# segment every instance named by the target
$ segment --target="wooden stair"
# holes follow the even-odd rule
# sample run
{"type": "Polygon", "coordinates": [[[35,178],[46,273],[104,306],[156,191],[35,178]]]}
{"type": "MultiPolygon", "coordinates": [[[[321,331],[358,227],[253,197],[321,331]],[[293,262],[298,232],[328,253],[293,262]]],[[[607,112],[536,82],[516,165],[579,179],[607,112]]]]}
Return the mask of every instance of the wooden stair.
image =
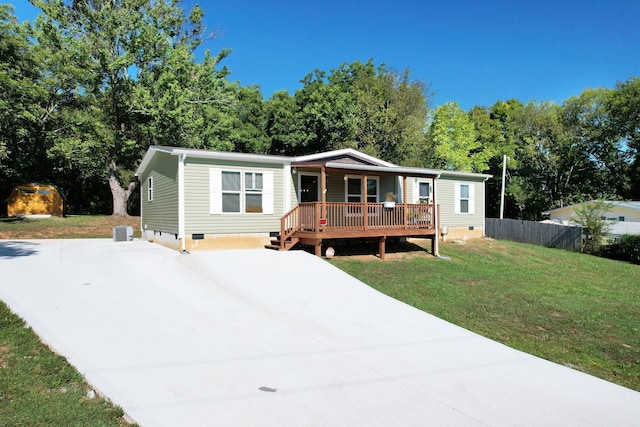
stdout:
{"type": "Polygon", "coordinates": [[[272,240],[270,244],[265,245],[265,248],[269,249],[278,250],[282,250],[287,251],[294,247],[299,241],[299,238],[292,236],[282,242],[282,238],[280,234],[272,240]]]}

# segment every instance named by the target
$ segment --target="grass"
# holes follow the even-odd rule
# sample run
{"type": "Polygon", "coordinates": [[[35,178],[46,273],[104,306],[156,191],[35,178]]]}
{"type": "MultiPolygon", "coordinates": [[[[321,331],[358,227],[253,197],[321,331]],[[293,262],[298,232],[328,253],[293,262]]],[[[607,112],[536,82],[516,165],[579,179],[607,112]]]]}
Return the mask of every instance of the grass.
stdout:
{"type": "MultiPolygon", "coordinates": [[[[88,398],[91,388],[77,371],[62,357],[52,352],[21,319],[12,313],[4,303],[0,302],[0,426],[127,426],[131,425],[123,418],[123,411],[102,397],[88,398]]],[[[42,218],[0,218],[0,239],[81,238],[113,237],[112,227],[118,225],[131,225],[139,231],[139,217],[117,218],[106,216],[68,216],[63,218],[58,217],[42,218]]]]}
{"type": "Polygon", "coordinates": [[[441,318],[517,349],[582,371],[640,392],[640,270],[639,266],[582,254],[522,244],[479,239],[462,246],[446,243],[441,244],[440,253],[452,260],[401,255],[402,259],[366,261],[353,257],[338,257],[330,261],[336,266],[382,292],[441,318]]]}
{"type": "Polygon", "coordinates": [[[140,217],[124,217],[81,215],[72,215],[64,217],[34,218],[26,218],[10,217],[0,218],[0,239],[26,239],[59,238],[111,238],[113,234],[113,226],[128,225],[133,226],[134,237],[140,237],[140,217]]]}
{"type": "Polygon", "coordinates": [[[0,426],[130,426],[123,417],[123,411],[106,400],[99,397],[89,398],[88,394],[91,390],[82,377],[65,359],[55,354],[39,340],[35,334],[22,320],[12,313],[4,303],[0,302],[0,426]]]}

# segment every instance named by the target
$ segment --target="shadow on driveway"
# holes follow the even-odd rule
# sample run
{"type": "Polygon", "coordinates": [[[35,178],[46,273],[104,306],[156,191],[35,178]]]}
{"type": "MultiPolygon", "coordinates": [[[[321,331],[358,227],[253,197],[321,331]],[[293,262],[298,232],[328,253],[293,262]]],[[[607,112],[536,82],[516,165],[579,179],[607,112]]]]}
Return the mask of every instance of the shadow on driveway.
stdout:
{"type": "Polygon", "coordinates": [[[37,254],[38,252],[36,248],[39,244],[34,242],[12,241],[5,241],[0,243],[0,259],[7,258],[13,258],[18,257],[31,256],[37,254]]]}

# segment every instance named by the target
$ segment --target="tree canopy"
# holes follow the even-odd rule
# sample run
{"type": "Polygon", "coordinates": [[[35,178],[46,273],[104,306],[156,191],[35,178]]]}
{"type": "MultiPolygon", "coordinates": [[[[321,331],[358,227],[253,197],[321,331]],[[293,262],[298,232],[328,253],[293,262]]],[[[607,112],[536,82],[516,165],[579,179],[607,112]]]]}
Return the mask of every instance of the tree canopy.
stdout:
{"type": "Polygon", "coordinates": [[[198,5],[187,11],[179,0],[31,0],[42,12],[34,22],[18,24],[10,5],[0,5],[0,160],[0,190],[6,196],[16,184],[35,181],[55,183],[65,191],[70,212],[127,214],[136,210],[134,171],[150,144],[269,154],[298,155],[350,147],[395,164],[488,173],[495,177],[487,182],[487,216],[498,216],[503,158],[507,156],[506,217],[539,219],[542,211],[591,199],[640,199],[640,79],[634,76],[609,88],[586,89],[561,103],[498,99],[493,106],[475,106],[466,113],[454,100],[431,108],[432,96],[429,84],[413,78],[409,69],[398,71],[374,60],[346,62],[331,70],[314,69],[301,79],[302,87],[294,92],[280,91],[265,99],[257,86],[243,86],[230,80],[230,71],[222,64],[231,51],[225,48],[216,53],[198,51],[205,40],[215,40],[215,34],[207,34],[203,24],[204,11],[198,5]]]}

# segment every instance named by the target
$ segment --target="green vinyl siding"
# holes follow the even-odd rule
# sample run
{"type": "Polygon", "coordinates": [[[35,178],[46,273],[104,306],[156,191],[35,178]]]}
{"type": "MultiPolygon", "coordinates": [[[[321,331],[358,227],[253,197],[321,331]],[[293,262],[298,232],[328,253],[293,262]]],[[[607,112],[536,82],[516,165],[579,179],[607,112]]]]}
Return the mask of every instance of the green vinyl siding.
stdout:
{"type": "Polygon", "coordinates": [[[437,202],[440,206],[440,212],[441,224],[451,227],[469,227],[467,226],[479,227],[483,227],[484,209],[484,181],[477,181],[466,179],[459,179],[446,177],[442,177],[436,180],[436,194],[437,202]],[[466,184],[473,187],[473,198],[474,212],[470,214],[455,214],[456,198],[456,184],[466,184]]]}
{"type": "Polygon", "coordinates": [[[280,230],[280,219],[284,213],[284,166],[279,164],[268,164],[231,161],[214,161],[187,157],[184,170],[185,192],[184,198],[185,208],[185,231],[186,235],[198,233],[213,234],[252,233],[263,233],[280,230]],[[273,189],[274,209],[273,214],[256,213],[222,214],[212,214],[210,208],[210,199],[211,195],[210,180],[211,169],[219,169],[227,171],[254,172],[273,171],[273,189]]]}
{"type": "Polygon", "coordinates": [[[154,230],[176,234],[178,233],[178,157],[164,153],[159,152],[154,157],[145,172],[141,177],[141,221],[143,226],[150,230],[154,230]],[[151,177],[153,182],[153,201],[148,201],[149,185],[149,177],[151,177]]]}

